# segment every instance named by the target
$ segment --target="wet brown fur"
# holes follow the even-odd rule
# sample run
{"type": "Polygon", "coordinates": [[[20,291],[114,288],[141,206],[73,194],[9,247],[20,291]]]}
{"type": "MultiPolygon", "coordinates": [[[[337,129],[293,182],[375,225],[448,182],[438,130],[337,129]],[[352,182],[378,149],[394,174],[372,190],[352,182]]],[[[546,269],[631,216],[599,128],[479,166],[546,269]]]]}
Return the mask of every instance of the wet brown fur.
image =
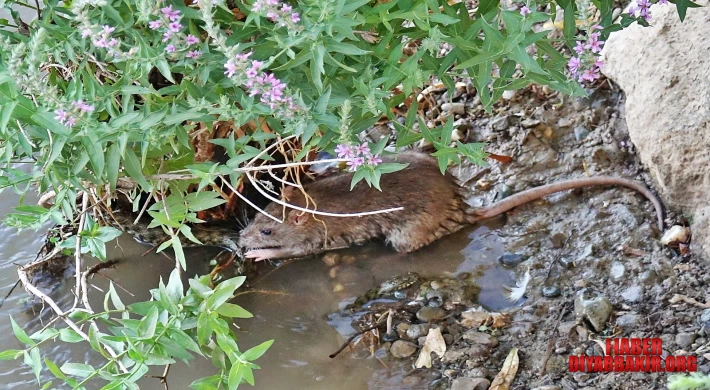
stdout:
{"type": "MultiPolygon", "coordinates": [[[[383,175],[381,181],[382,192],[369,187],[363,180],[350,192],[351,173],[334,175],[304,186],[304,191],[315,201],[317,210],[335,213],[354,213],[398,207],[405,207],[401,211],[357,217],[331,217],[311,214],[291,209],[286,209],[284,223],[278,223],[259,213],[242,233],[239,243],[242,248],[263,249],[251,252],[259,259],[282,257],[299,257],[317,253],[330,249],[342,248],[376,239],[383,239],[399,252],[412,252],[446,235],[456,232],[468,224],[498,215],[520,205],[556,192],[576,188],[600,185],[616,185],[625,186],[640,192],[655,204],[661,229],[663,224],[662,205],[647,188],[640,184],[626,179],[607,177],[576,179],[551,184],[518,193],[490,206],[473,210],[461,199],[460,188],[449,174],[442,175],[434,158],[420,152],[404,152],[390,160],[410,165],[400,172],[383,175]],[[270,235],[262,234],[268,230],[270,235]]],[[[285,194],[289,203],[306,208],[314,209],[313,201],[307,204],[301,190],[290,188],[285,194]]],[[[280,219],[285,215],[282,205],[272,203],[264,210],[280,219]]]]}

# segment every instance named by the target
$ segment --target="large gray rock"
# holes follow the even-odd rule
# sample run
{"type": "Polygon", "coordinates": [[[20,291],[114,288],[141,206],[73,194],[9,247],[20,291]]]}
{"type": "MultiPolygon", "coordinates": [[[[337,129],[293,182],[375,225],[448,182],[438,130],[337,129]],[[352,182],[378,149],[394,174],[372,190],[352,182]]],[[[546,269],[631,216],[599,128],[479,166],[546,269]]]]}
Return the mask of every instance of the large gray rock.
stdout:
{"type": "Polygon", "coordinates": [[[649,169],[665,202],[692,218],[693,241],[695,250],[701,249],[706,255],[710,255],[710,41],[710,7],[688,9],[685,21],[681,23],[674,5],[653,5],[651,26],[646,28],[636,25],[611,35],[604,48],[603,54],[605,63],[603,73],[617,83],[626,93],[626,119],[631,140],[637,147],[641,160],[649,169]]]}

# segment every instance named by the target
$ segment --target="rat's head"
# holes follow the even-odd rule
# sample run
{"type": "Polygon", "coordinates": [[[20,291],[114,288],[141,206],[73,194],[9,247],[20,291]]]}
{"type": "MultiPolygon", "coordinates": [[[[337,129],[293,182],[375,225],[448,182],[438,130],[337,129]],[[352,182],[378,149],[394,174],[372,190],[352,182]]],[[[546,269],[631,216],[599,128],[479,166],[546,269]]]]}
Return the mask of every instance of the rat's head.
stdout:
{"type": "MultiPolygon", "coordinates": [[[[312,214],[292,209],[288,209],[285,220],[281,223],[274,220],[259,212],[254,219],[241,233],[238,246],[248,250],[255,249],[286,249],[293,248],[307,251],[311,248],[317,248],[323,241],[321,229],[315,224],[312,214]]],[[[282,206],[275,204],[270,204],[265,211],[281,220],[282,214],[282,206]]]]}

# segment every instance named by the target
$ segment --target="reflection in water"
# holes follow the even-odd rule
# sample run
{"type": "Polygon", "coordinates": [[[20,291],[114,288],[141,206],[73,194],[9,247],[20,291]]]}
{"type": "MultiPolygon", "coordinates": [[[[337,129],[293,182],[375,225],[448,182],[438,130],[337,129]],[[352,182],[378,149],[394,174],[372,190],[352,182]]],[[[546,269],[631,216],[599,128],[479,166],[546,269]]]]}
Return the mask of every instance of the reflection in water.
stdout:
{"type": "MultiPolygon", "coordinates": [[[[496,260],[504,251],[503,244],[491,226],[477,226],[450,236],[412,254],[399,254],[376,243],[339,252],[342,258],[352,259],[332,268],[314,257],[288,262],[276,270],[265,263],[262,274],[251,283],[255,291],[237,297],[236,302],[255,314],[255,318],[237,321],[240,348],[245,350],[268,339],[276,340],[271,349],[257,363],[263,368],[254,372],[258,389],[408,389],[427,388],[424,383],[403,385],[404,374],[411,368],[407,363],[390,359],[386,356],[371,356],[370,352],[359,346],[332,359],[328,358],[354,330],[350,325],[351,317],[342,317],[333,313],[376,284],[397,275],[413,271],[425,277],[466,272],[473,273],[481,286],[480,303],[493,310],[511,306],[502,295],[502,285],[512,285],[515,281],[512,272],[499,266],[496,260]]],[[[118,289],[125,303],[149,299],[148,289],[157,286],[160,277],[167,278],[175,263],[163,255],[152,253],[142,256],[147,248],[128,237],[122,237],[109,246],[109,258],[121,260],[115,268],[103,270],[91,282],[105,292],[110,278],[136,297],[118,289]]],[[[0,295],[4,295],[16,281],[15,264],[23,264],[33,259],[42,242],[42,234],[33,232],[18,233],[3,226],[0,230],[0,295]]],[[[9,314],[29,332],[39,330],[52,316],[45,308],[42,315],[37,315],[41,307],[25,305],[27,295],[18,288],[3,305],[0,320],[0,331],[10,332],[9,314]]],[[[186,389],[195,378],[213,374],[214,370],[209,360],[197,358],[187,367],[181,363],[171,369],[168,380],[171,387],[186,389]]],[[[27,367],[18,367],[19,362],[1,361],[0,366],[0,387],[20,390],[37,388],[34,377],[27,367]]],[[[87,345],[77,344],[70,350],[64,345],[51,344],[43,350],[44,355],[60,365],[67,361],[80,362],[100,361],[87,345]]],[[[189,275],[208,273],[208,261],[219,251],[206,248],[186,250],[189,275]]],[[[73,280],[68,280],[52,293],[62,307],[71,306],[73,280]]],[[[143,390],[164,389],[157,379],[145,378],[140,385],[143,390]]],[[[0,200],[0,213],[7,212],[16,200],[4,195],[0,200]]],[[[19,344],[10,336],[0,340],[0,349],[19,348],[19,344]]],[[[103,292],[96,289],[90,300],[94,307],[103,307],[103,292]]]]}

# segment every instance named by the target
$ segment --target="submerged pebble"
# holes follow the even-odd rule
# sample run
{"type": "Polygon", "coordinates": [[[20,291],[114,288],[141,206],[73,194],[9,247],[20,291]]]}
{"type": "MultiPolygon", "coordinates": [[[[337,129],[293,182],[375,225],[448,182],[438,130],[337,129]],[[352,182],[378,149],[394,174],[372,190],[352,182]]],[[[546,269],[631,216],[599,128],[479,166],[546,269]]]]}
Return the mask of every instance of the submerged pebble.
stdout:
{"type": "Polygon", "coordinates": [[[504,266],[508,268],[513,268],[521,263],[526,259],[522,255],[514,253],[505,253],[498,258],[498,262],[504,266]]]}
{"type": "Polygon", "coordinates": [[[440,308],[425,306],[420,309],[416,314],[417,319],[423,322],[428,322],[446,317],[446,311],[440,308]]]}
{"type": "Polygon", "coordinates": [[[561,290],[556,286],[546,286],[542,288],[542,295],[547,298],[552,298],[559,297],[561,294],[561,290]]]}
{"type": "Polygon", "coordinates": [[[390,352],[393,357],[398,358],[406,358],[412,355],[417,351],[417,347],[414,343],[407,341],[402,340],[398,340],[394,342],[390,348],[390,352]]]}

